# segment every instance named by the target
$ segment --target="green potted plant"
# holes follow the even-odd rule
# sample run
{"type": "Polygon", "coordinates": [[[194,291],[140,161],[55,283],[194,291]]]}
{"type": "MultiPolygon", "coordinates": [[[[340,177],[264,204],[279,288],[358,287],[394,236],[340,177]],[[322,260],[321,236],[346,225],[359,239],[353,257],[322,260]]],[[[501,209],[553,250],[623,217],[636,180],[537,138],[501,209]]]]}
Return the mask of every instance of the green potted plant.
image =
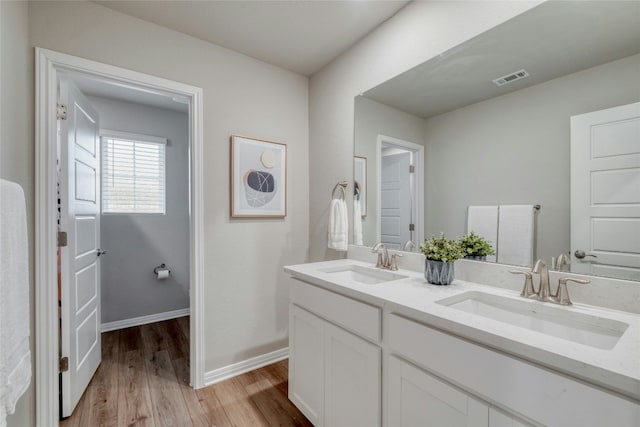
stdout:
{"type": "Polygon", "coordinates": [[[420,250],[425,256],[425,278],[429,283],[439,285],[448,285],[454,280],[454,262],[465,255],[458,241],[454,239],[452,240],[446,239],[443,232],[439,237],[432,236],[431,238],[425,240],[424,244],[420,246],[420,250]]]}
{"type": "Polygon", "coordinates": [[[487,256],[496,254],[495,253],[494,249],[489,241],[472,231],[468,234],[463,236],[459,239],[459,244],[463,250],[465,259],[469,259],[485,261],[487,256]]]}

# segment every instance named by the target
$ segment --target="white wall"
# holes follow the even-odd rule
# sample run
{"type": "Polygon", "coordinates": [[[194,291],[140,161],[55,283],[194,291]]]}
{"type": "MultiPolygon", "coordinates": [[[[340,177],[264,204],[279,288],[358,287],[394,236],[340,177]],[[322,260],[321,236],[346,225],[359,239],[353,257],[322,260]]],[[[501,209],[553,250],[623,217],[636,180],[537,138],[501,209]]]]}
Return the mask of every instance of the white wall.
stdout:
{"type": "Polygon", "coordinates": [[[378,218],[377,207],[379,193],[377,171],[377,141],[378,135],[383,135],[422,145],[424,144],[424,120],[416,116],[401,111],[361,96],[355,98],[354,155],[367,158],[367,216],[362,219],[363,231],[363,245],[372,246],[376,243],[378,218]]]}
{"type": "Polygon", "coordinates": [[[101,248],[108,252],[101,260],[101,303],[103,323],[189,308],[189,140],[188,115],[184,113],[104,98],[87,97],[99,114],[100,128],[162,137],[167,139],[165,150],[166,191],[165,196],[166,211],[164,215],[156,214],[102,214],[101,219],[101,248]],[[168,279],[159,281],[153,273],[153,268],[165,262],[172,273],[168,279]]]}
{"type": "Polygon", "coordinates": [[[566,76],[427,119],[425,123],[426,159],[425,183],[426,187],[425,212],[426,236],[442,232],[451,237],[462,235],[465,231],[467,206],[493,204],[541,204],[542,208],[537,215],[537,258],[550,259],[570,250],[570,116],[639,101],[638,77],[640,73],[640,54],[630,57],[566,76]]]}
{"type": "Polygon", "coordinates": [[[282,270],[283,265],[301,263],[307,261],[309,216],[308,173],[308,79],[304,77],[217,46],[111,10],[91,2],[35,2],[29,4],[29,31],[32,45],[50,49],[202,87],[204,91],[204,279],[205,370],[208,371],[287,346],[288,324],[288,286],[290,279],[282,270]],[[232,220],[229,216],[229,137],[232,133],[288,143],[288,217],[276,220],[232,220]]]}
{"type": "MultiPolygon", "coordinates": [[[[25,192],[28,216],[31,295],[33,295],[34,215],[34,164],[33,131],[33,58],[28,42],[28,6],[26,2],[14,2],[0,1],[0,97],[1,101],[0,112],[0,177],[20,184],[25,192]]],[[[8,427],[21,427],[33,425],[35,421],[34,412],[34,380],[24,396],[18,402],[15,414],[8,416],[8,427]]],[[[34,311],[32,305],[31,320],[33,326],[34,311]]],[[[32,332],[31,347],[33,350],[34,341],[32,332]]]]}
{"type": "Polygon", "coordinates": [[[311,260],[331,259],[342,255],[327,248],[328,207],[332,188],[340,180],[352,180],[353,169],[354,97],[379,84],[527,10],[541,2],[461,1],[452,2],[440,1],[411,3],[311,78],[310,87],[309,122],[310,134],[310,195],[310,256],[311,260]]]}

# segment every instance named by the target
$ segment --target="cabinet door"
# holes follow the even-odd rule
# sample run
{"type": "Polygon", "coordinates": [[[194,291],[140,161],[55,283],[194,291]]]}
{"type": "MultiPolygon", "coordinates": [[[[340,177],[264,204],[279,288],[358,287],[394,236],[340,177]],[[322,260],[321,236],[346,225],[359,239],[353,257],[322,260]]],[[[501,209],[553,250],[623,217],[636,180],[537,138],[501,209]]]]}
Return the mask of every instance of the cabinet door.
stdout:
{"type": "Polygon", "coordinates": [[[422,370],[400,359],[390,356],[387,381],[388,388],[384,391],[387,400],[388,420],[388,425],[396,427],[432,426],[442,427],[481,426],[486,427],[488,423],[488,406],[422,370]]]}
{"type": "Polygon", "coordinates": [[[347,426],[352,427],[362,426],[371,427],[380,426],[381,422],[381,349],[374,345],[356,336],[328,323],[325,326],[325,425],[333,427],[347,426]]]}
{"type": "Polygon", "coordinates": [[[315,426],[323,426],[324,400],[324,374],[323,353],[324,327],[325,321],[294,305],[290,305],[290,320],[289,349],[290,353],[289,366],[289,398],[315,426]]]}
{"type": "Polygon", "coordinates": [[[529,426],[523,421],[511,416],[504,413],[495,408],[491,407],[489,409],[489,427],[525,427],[529,426]]]}

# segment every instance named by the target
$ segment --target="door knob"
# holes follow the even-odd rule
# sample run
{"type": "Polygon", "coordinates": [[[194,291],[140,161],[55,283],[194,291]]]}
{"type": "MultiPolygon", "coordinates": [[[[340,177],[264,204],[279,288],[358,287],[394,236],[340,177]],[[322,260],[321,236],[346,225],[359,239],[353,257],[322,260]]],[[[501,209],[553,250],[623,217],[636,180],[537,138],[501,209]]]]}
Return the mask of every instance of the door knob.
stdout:
{"type": "Polygon", "coordinates": [[[582,250],[576,250],[574,254],[576,258],[581,259],[585,258],[586,257],[590,257],[597,258],[597,256],[592,254],[587,254],[582,250]]]}
{"type": "Polygon", "coordinates": [[[100,256],[105,254],[108,252],[105,250],[97,249],[97,256],[100,256]]]}

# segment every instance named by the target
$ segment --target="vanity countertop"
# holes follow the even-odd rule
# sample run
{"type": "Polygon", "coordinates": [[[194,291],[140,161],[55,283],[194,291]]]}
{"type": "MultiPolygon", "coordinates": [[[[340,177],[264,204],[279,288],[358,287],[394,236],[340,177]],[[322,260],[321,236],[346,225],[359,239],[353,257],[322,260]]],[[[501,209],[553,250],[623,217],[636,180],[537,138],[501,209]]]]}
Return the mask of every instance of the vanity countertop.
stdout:
{"type": "MultiPolygon", "coordinates": [[[[287,266],[283,269],[293,277],[326,289],[381,307],[387,311],[402,315],[469,340],[581,379],[640,401],[640,315],[621,311],[575,303],[569,307],[552,305],[560,309],[623,322],[630,325],[612,349],[601,349],[577,343],[449,307],[435,302],[468,291],[477,291],[510,298],[520,298],[519,292],[458,280],[447,286],[438,286],[427,283],[422,273],[408,270],[396,271],[407,278],[371,285],[337,277],[321,270],[352,265],[373,268],[374,264],[350,259],[330,261],[287,266]]],[[[531,301],[532,304],[549,305],[553,304],[531,301]]]]}

